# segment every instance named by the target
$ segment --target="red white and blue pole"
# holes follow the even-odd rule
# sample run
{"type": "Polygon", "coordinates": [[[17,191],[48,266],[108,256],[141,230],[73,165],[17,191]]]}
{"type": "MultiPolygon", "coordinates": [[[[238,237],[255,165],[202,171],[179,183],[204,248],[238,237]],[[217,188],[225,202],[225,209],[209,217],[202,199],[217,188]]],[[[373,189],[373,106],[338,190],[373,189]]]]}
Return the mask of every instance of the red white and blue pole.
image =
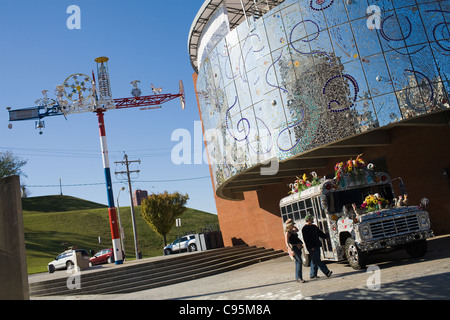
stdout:
{"type": "Polygon", "coordinates": [[[108,203],[108,209],[109,215],[113,249],[114,253],[115,264],[123,264],[123,259],[120,238],[116,209],[114,203],[111,175],[110,169],[108,152],[106,138],[106,134],[104,122],[104,109],[98,109],[96,112],[98,117],[98,121],[100,134],[100,139],[102,154],[103,165],[104,169],[107,189],[108,203]]]}

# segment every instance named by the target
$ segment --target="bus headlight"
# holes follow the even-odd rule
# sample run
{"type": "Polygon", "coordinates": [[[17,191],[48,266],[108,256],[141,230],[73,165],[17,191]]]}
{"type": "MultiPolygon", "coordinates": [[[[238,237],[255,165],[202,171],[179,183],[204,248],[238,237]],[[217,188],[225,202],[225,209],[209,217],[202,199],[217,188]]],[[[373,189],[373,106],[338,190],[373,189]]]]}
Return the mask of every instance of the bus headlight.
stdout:
{"type": "Polygon", "coordinates": [[[367,239],[371,238],[371,233],[369,225],[364,225],[359,228],[361,238],[363,239],[367,239]]]}

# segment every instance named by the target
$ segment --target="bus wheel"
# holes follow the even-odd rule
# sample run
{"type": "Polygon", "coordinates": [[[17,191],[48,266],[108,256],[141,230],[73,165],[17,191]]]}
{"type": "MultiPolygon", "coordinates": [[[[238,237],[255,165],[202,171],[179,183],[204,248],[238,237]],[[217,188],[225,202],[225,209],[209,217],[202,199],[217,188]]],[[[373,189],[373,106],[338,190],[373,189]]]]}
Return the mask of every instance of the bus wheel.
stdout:
{"type": "Polygon", "coordinates": [[[357,246],[354,239],[350,237],[346,240],[345,245],[345,253],[347,260],[349,264],[353,269],[358,270],[365,268],[366,264],[366,253],[361,252],[359,248],[357,246]]]}
{"type": "Polygon", "coordinates": [[[302,256],[302,262],[303,266],[308,267],[310,266],[310,261],[311,263],[310,256],[310,255],[306,253],[306,251],[304,247],[302,249],[302,253],[301,258],[302,256]]]}
{"type": "Polygon", "coordinates": [[[425,239],[424,239],[410,243],[405,246],[405,250],[410,257],[413,258],[420,258],[424,256],[427,251],[427,243],[425,239]]]}

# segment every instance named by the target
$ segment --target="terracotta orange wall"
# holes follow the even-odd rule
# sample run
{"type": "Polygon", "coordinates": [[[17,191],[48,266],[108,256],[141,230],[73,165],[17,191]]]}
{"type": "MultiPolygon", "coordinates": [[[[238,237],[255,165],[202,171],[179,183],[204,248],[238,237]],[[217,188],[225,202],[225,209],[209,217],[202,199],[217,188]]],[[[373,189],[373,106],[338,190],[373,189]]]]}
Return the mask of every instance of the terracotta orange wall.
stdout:
{"type": "Polygon", "coordinates": [[[220,226],[224,240],[224,244],[228,246],[242,242],[250,245],[254,245],[267,248],[279,249],[286,250],[284,242],[282,224],[279,206],[279,202],[286,194],[284,188],[265,187],[264,190],[247,192],[244,193],[245,200],[239,201],[231,201],[222,199],[215,196],[220,226]]]}

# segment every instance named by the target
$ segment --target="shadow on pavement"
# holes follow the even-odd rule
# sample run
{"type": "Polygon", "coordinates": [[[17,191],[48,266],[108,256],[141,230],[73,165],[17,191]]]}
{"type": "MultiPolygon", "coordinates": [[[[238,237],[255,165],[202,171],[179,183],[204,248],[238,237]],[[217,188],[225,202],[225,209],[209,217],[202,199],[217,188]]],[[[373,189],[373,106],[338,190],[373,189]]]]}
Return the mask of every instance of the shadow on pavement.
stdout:
{"type": "Polygon", "coordinates": [[[376,290],[370,290],[366,288],[357,288],[348,290],[340,291],[317,295],[310,296],[311,299],[316,300],[408,300],[412,299],[417,300],[447,300],[450,296],[450,287],[444,284],[450,283],[450,272],[447,273],[439,274],[410,279],[391,283],[383,284],[382,282],[380,289],[376,290]]]}

